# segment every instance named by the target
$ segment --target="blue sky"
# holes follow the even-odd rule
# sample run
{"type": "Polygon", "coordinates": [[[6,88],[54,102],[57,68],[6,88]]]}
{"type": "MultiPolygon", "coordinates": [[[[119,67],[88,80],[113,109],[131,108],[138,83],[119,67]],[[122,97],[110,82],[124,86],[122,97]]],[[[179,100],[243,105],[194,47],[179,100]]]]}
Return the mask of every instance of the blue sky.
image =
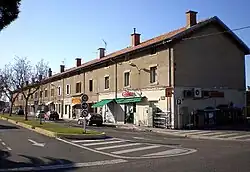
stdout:
{"type": "MultiPolygon", "coordinates": [[[[146,40],[185,25],[185,12],[189,9],[194,10],[198,12],[198,19],[202,19],[213,16],[217,16],[232,29],[250,25],[249,14],[250,1],[242,0],[233,1],[225,0],[212,0],[208,1],[196,0],[127,0],[125,1],[119,0],[44,0],[40,1],[32,0],[22,0],[21,11],[19,18],[0,33],[0,45],[1,49],[0,54],[1,61],[0,68],[9,62],[16,56],[27,57],[33,64],[43,58],[47,61],[54,72],[58,72],[60,64],[64,61],[67,68],[74,66],[76,57],[81,57],[84,62],[96,58],[97,49],[104,46],[102,39],[107,42],[107,54],[130,45],[130,36],[135,26],[140,34],[141,33],[142,40],[146,40]]],[[[250,29],[238,31],[235,33],[250,47],[250,29]]],[[[250,61],[250,56],[246,56],[246,64],[247,78],[250,77],[250,68],[248,68],[250,61]]],[[[250,85],[250,79],[247,79],[247,84],[250,85]]]]}

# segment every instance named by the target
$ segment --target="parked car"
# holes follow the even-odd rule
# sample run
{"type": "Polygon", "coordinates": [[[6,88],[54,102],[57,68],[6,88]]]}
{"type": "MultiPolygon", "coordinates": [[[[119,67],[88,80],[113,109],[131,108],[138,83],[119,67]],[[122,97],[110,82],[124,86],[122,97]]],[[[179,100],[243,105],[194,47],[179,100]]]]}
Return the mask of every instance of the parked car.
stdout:
{"type": "Polygon", "coordinates": [[[45,120],[59,120],[59,114],[55,111],[48,111],[45,115],[45,120]]]}
{"type": "MultiPolygon", "coordinates": [[[[89,114],[86,118],[87,125],[92,126],[90,125],[96,124],[94,125],[101,126],[103,124],[103,120],[102,115],[95,113],[89,113],[89,114]]],[[[77,122],[77,124],[82,125],[83,123],[84,118],[80,117],[77,122]]]]}
{"type": "Polygon", "coordinates": [[[41,118],[44,118],[45,114],[45,111],[41,110],[39,110],[37,111],[35,116],[37,117],[35,118],[40,118],[41,115],[41,118]]]}

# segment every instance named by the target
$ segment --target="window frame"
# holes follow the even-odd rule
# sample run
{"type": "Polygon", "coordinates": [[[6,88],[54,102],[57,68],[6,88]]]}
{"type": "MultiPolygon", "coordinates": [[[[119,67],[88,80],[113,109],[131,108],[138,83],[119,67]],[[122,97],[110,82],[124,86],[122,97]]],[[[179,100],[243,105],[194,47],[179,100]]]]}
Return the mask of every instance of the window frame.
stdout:
{"type": "Polygon", "coordinates": [[[67,84],[66,87],[66,95],[70,95],[71,91],[70,88],[70,84],[67,84]]]}
{"type": "Polygon", "coordinates": [[[77,93],[81,93],[81,82],[77,82],[75,86],[76,87],[75,91],[76,95],[77,93]],[[79,83],[79,88],[77,87],[78,85],[79,83]],[[79,89],[79,90],[78,91],[78,89],[79,89]]]}
{"type": "Polygon", "coordinates": [[[130,71],[124,71],[124,80],[123,78],[124,85],[123,83],[124,87],[129,87],[130,85],[130,71]],[[128,78],[127,79],[127,77],[128,77],[128,78]]]}
{"type": "Polygon", "coordinates": [[[93,92],[93,79],[89,79],[89,92],[93,92]]]}
{"type": "Polygon", "coordinates": [[[153,84],[157,82],[157,70],[158,66],[156,65],[152,66],[150,66],[150,79],[149,77],[150,84],[153,84]]]}
{"type": "Polygon", "coordinates": [[[58,86],[57,90],[58,88],[58,96],[61,96],[61,86],[58,86]]]}
{"type": "Polygon", "coordinates": [[[104,76],[104,89],[107,90],[110,88],[110,79],[109,75],[105,75],[107,76],[104,76]]]}

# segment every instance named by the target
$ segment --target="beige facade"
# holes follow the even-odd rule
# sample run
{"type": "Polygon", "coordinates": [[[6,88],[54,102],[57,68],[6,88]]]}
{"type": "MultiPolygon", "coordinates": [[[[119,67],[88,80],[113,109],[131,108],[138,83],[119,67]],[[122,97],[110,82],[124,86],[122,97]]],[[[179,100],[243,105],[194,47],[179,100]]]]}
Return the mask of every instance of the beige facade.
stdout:
{"type": "MultiPolygon", "coordinates": [[[[140,41],[137,34],[135,39],[132,34],[132,45],[127,49],[102,57],[94,62],[89,62],[82,65],[61,73],[62,78],[57,78],[54,76],[48,77],[49,82],[41,86],[40,90],[43,90],[43,94],[39,101],[45,103],[54,103],[57,110],[62,118],[72,119],[72,110],[80,101],[80,96],[83,92],[89,96],[89,102],[90,106],[105,99],[111,99],[112,102],[90,110],[96,112],[101,112],[104,118],[105,122],[126,122],[126,114],[132,113],[133,117],[130,122],[137,125],[152,126],[152,117],[154,113],[159,112],[169,115],[171,127],[180,128],[189,123],[189,115],[192,110],[211,106],[215,107],[220,104],[226,104],[230,102],[240,105],[245,105],[244,91],[245,89],[245,54],[249,54],[249,49],[240,44],[241,42],[229,34],[219,34],[212,36],[204,36],[223,31],[224,27],[219,19],[216,17],[203,22],[196,24],[196,19],[188,18],[187,26],[180,29],[141,43],[135,41],[140,41]],[[224,93],[224,97],[218,98],[186,98],[183,92],[186,90],[193,90],[195,89],[202,91],[219,91],[224,93]],[[117,103],[117,98],[135,98],[142,98],[136,102],[124,103],[117,103]],[[166,88],[173,88],[172,96],[166,96],[166,88]],[[184,33],[188,36],[196,39],[183,39],[178,37],[184,33]],[[176,104],[177,99],[182,101],[180,105],[176,104]],[[124,92],[133,94],[129,96],[125,96],[124,92]],[[45,90],[47,90],[47,97],[45,97],[45,90]],[[72,74],[70,73],[77,70],[79,71],[72,74]]],[[[23,102],[18,99],[15,104],[18,105],[23,102]]],[[[192,17],[197,16],[193,14],[186,17],[192,17]]],[[[29,101],[34,103],[35,97],[29,101]]]]}

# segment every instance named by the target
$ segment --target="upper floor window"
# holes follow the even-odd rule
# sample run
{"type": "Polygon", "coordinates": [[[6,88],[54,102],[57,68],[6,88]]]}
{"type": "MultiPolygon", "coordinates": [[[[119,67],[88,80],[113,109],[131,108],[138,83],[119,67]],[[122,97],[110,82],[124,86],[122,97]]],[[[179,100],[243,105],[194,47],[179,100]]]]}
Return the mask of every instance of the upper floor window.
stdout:
{"type": "Polygon", "coordinates": [[[44,93],[44,96],[47,97],[48,97],[48,90],[46,89],[44,93]]]}
{"type": "Polygon", "coordinates": [[[58,96],[62,95],[61,94],[61,87],[59,85],[58,90],[58,96]]]}
{"type": "Polygon", "coordinates": [[[70,85],[66,85],[66,94],[69,95],[70,93],[70,85]]]}
{"type": "Polygon", "coordinates": [[[42,97],[43,93],[42,95],[43,91],[40,91],[40,98],[42,98],[42,97]]]}
{"type": "Polygon", "coordinates": [[[79,83],[76,83],[76,93],[81,93],[81,82],[77,82],[79,83]]]}
{"type": "Polygon", "coordinates": [[[34,96],[33,97],[33,93],[30,97],[32,100],[34,96]]]}
{"type": "Polygon", "coordinates": [[[92,92],[93,90],[93,80],[89,80],[89,91],[92,92]]]}
{"type": "Polygon", "coordinates": [[[35,99],[39,98],[38,97],[38,93],[36,91],[35,95],[35,99]]]}
{"type": "Polygon", "coordinates": [[[130,85],[130,72],[125,72],[124,75],[124,86],[126,87],[130,85]]]}
{"type": "Polygon", "coordinates": [[[54,95],[55,90],[53,89],[51,89],[51,97],[55,96],[54,95]]]}
{"type": "Polygon", "coordinates": [[[20,98],[20,100],[23,100],[23,95],[21,95],[20,98]]]}
{"type": "Polygon", "coordinates": [[[155,83],[156,82],[157,70],[157,66],[153,66],[155,67],[150,67],[150,83],[155,83]]]}
{"type": "Polygon", "coordinates": [[[109,76],[107,76],[104,78],[105,84],[104,82],[105,86],[104,88],[106,89],[109,89],[109,76]]]}

